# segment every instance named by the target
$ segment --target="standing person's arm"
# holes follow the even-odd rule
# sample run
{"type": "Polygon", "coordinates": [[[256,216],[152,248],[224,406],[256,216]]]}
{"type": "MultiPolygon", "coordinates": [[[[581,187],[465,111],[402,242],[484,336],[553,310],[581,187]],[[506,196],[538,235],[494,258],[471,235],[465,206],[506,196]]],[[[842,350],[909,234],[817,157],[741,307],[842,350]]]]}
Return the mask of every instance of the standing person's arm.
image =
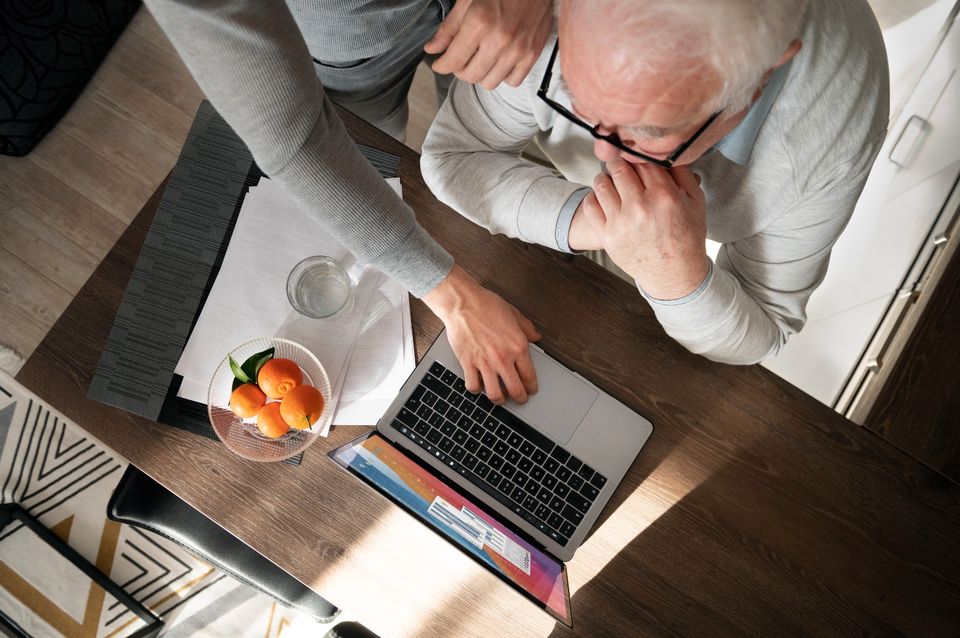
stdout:
{"type": "Polygon", "coordinates": [[[376,267],[422,298],[445,323],[451,343],[465,370],[468,386],[479,391],[481,377],[490,400],[502,400],[501,378],[512,398],[523,401],[537,386],[526,343],[539,337],[531,323],[510,305],[482,287],[452,263],[452,258],[418,225],[410,208],[403,203],[359,152],[320,86],[308,49],[283,0],[226,0],[200,3],[189,0],[148,0],[147,4],[213,105],[249,147],[259,167],[282,185],[303,209],[317,215],[331,234],[360,260],[376,267]]]}

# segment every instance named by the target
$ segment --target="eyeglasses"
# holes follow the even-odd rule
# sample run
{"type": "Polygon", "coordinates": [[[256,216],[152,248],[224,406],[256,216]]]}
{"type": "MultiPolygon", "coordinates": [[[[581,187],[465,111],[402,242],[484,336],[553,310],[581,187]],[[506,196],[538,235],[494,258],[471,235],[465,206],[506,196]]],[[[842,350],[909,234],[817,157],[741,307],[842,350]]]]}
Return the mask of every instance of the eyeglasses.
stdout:
{"type": "Polygon", "coordinates": [[[595,138],[603,141],[629,154],[661,167],[670,169],[682,155],[719,116],[723,110],[716,112],[685,142],[680,145],[664,159],[656,158],[631,148],[624,144],[616,133],[604,134],[599,132],[600,124],[592,125],[584,121],[566,108],[547,96],[547,92],[552,75],[552,71],[558,52],[559,41],[554,47],[540,87],[537,92],[537,96],[550,106],[554,110],[571,122],[586,130],[595,138]]]}

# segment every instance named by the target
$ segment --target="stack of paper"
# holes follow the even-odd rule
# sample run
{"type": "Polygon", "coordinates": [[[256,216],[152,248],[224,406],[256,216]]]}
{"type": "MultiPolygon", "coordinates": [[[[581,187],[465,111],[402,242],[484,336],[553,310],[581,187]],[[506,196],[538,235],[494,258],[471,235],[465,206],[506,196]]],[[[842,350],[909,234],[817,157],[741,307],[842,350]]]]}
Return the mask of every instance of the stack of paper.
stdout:
{"type": "MultiPolygon", "coordinates": [[[[290,305],[286,296],[286,279],[293,267],[304,258],[315,255],[328,255],[349,264],[353,259],[340,244],[330,237],[316,219],[300,210],[277,183],[264,179],[246,195],[224,261],[175,371],[184,378],[178,396],[206,404],[209,381],[226,354],[247,341],[266,336],[284,337],[303,345],[321,360],[334,390],[329,409],[335,410],[334,424],[375,425],[415,366],[408,296],[400,286],[374,269],[364,269],[355,289],[355,301],[352,311],[324,320],[302,317],[290,305]]],[[[400,179],[386,180],[400,194],[400,179]]]]}

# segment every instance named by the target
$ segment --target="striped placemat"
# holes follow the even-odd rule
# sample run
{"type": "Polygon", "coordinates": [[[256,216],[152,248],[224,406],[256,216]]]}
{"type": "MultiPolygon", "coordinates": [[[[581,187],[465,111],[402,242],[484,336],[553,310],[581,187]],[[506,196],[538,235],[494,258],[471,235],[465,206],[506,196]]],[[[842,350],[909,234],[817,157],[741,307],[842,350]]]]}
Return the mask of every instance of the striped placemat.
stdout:
{"type": "MultiPolygon", "coordinates": [[[[87,397],[206,437],[217,439],[206,416],[206,406],[175,396],[181,379],[173,372],[218,272],[244,198],[249,189],[263,176],[245,145],[208,102],[202,102],[166,188],[132,274],[90,386],[87,397]]],[[[360,150],[384,177],[396,177],[400,158],[380,150],[360,145],[360,150]]],[[[288,460],[298,465],[301,455],[288,460]]]]}

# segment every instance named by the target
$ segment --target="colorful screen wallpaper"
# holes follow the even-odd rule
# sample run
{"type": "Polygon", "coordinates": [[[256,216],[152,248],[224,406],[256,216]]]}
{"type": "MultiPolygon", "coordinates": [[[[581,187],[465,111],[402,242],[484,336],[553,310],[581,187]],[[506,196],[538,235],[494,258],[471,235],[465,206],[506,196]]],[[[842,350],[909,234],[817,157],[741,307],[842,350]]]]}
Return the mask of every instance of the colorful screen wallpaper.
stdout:
{"type": "Polygon", "coordinates": [[[496,573],[502,576],[543,604],[557,618],[569,625],[570,617],[562,563],[546,555],[402,453],[379,435],[375,434],[355,444],[345,446],[335,452],[334,459],[385,491],[496,573]]]}

